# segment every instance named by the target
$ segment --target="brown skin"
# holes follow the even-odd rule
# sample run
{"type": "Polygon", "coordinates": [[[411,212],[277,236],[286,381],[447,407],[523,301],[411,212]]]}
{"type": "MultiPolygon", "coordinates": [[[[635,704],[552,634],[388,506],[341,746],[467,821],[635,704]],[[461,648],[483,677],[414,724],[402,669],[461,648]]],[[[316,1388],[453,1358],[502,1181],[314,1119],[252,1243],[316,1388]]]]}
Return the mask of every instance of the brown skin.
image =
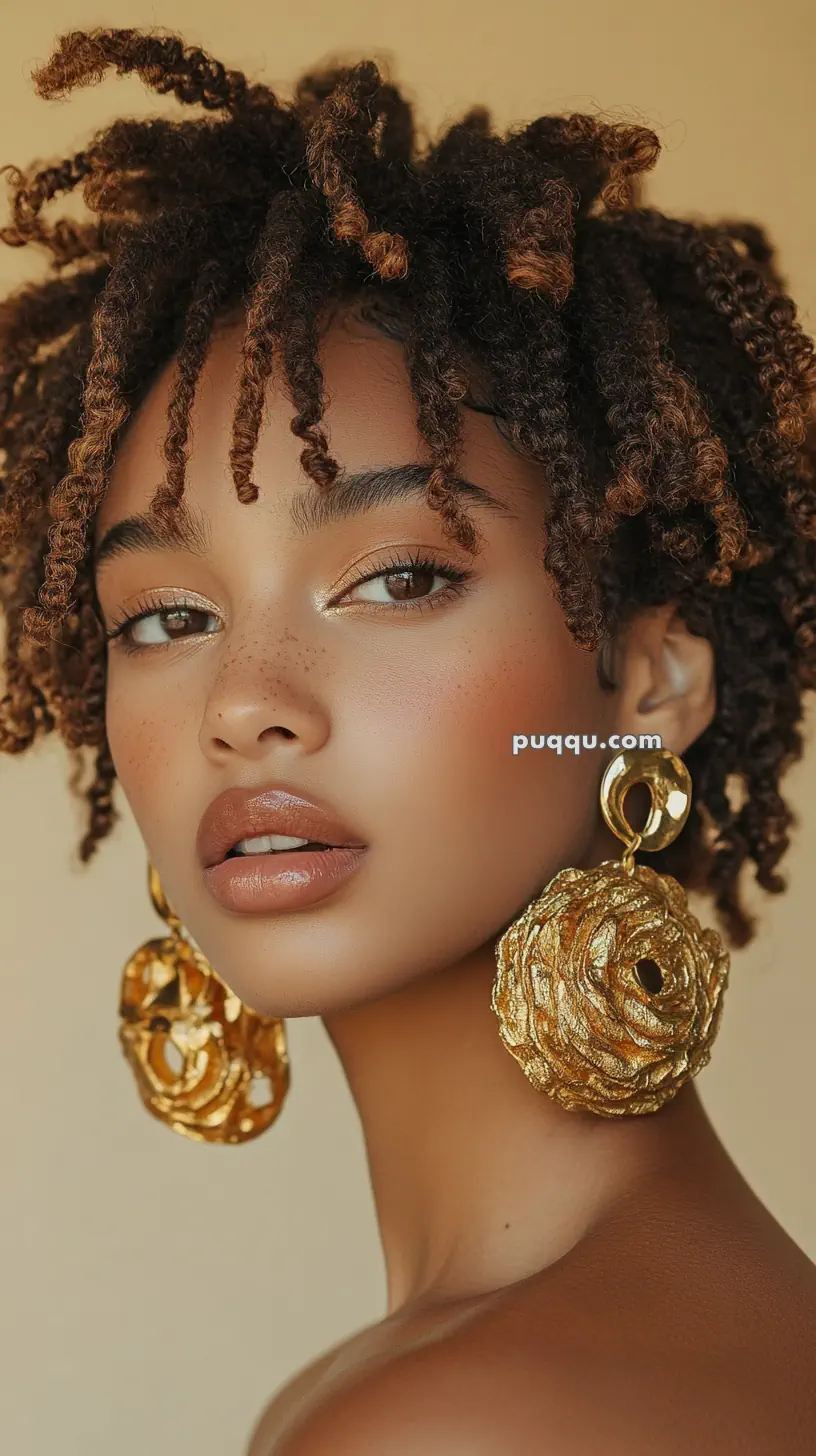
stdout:
{"type": "MultiPolygon", "coordinates": [[[[637,618],[618,647],[616,691],[601,689],[593,656],[574,645],[539,561],[544,497],[538,468],[514,454],[489,417],[467,410],[460,474],[497,496],[505,511],[470,506],[482,543],[475,558],[444,535],[440,517],[419,499],[390,503],[304,538],[288,523],[291,497],[317,488],[301,474],[287,396],[273,388],[254,468],[261,498],[246,508],[229,488],[228,453],[241,324],[219,331],[197,394],[186,500],[209,518],[209,554],[139,553],[102,567],[96,585],[107,628],[149,593],[199,608],[184,640],[132,655],[110,644],[106,722],[116,772],[172,904],[219,973],[251,1007],[278,1016],[320,1015],[337,1050],[362,1120],[387,1272],[389,1314],[280,1393],[253,1434],[252,1456],[342,1456],[342,1452],[613,1451],[633,1451],[633,1411],[667,1428],[659,1450],[691,1450],[693,1432],[722,1430],[715,1450],[805,1452],[808,1410],[816,1429],[816,1409],[802,1366],[806,1320],[816,1318],[816,1270],[756,1200],[713,1132],[691,1084],[657,1115],[607,1119],[563,1110],[533,1088],[500,1042],[490,1000],[497,935],[561,866],[595,864],[620,849],[600,821],[597,784],[609,753],[510,752],[514,732],[654,733],[681,755],[710,722],[715,707],[710,643],[689,633],[669,606],[637,618]],[[279,782],[330,803],[370,847],[361,870],[325,902],[300,913],[241,917],[222,910],[205,892],[194,846],[202,811],[225,788],[279,782]],[[412,579],[421,606],[394,606],[394,577],[353,587],[354,580],[414,550],[473,575],[467,591],[442,595],[444,577],[412,579]],[[509,1408],[491,1394],[500,1363],[509,1408]]],[[[347,469],[426,460],[400,346],[341,313],[323,338],[331,450],[347,469]]],[[[155,488],[171,373],[165,369],[130,426],[94,527],[97,540],[116,520],[147,508],[155,488]]],[[[156,616],[135,630],[139,641],[167,638],[156,616]]],[[[657,1449],[644,1421],[642,1450],[657,1449]]]]}

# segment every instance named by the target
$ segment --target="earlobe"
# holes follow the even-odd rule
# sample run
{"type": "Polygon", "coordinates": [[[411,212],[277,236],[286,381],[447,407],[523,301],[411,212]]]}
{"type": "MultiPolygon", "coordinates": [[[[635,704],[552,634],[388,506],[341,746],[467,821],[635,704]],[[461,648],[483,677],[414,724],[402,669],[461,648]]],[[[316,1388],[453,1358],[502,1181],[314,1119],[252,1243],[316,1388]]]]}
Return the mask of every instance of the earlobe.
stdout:
{"type": "Polygon", "coordinates": [[[619,658],[619,707],[621,732],[659,734],[663,745],[680,755],[702,734],[712,721],[716,710],[715,665],[712,645],[707,638],[691,633],[673,604],[667,604],[651,612],[642,614],[629,625],[619,658]]]}

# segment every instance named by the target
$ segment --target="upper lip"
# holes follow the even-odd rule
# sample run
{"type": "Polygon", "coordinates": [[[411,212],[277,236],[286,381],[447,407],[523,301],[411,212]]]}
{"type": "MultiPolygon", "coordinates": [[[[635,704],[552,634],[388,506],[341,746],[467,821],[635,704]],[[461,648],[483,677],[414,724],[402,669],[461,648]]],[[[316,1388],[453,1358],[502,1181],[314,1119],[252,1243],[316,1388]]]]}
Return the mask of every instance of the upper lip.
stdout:
{"type": "Polygon", "coordinates": [[[321,805],[284,786],[272,785],[260,788],[232,787],[215,798],[207,808],[200,822],[196,839],[196,848],[202,867],[207,868],[221,862],[238,841],[246,838],[270,834],[286,835],[336,846],[365,847],[360,837],[333,812],[321,805]]]}

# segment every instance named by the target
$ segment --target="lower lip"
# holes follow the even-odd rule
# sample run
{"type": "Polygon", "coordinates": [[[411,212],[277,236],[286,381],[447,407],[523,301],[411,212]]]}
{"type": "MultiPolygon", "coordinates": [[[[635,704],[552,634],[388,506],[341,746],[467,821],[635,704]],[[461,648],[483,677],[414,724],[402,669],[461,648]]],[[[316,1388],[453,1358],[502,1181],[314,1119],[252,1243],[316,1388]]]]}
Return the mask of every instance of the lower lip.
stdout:
{"type": "Polygon", "coordinates": [[[340,847],[325,851],[299,851],[249,855],[230,858],[204,871],[204,881],[212,897],[225,908],[239,913],[252,914],[299,909],[314,905],[329,896],[351,877],[361,864],[366,847],[340,847]]]}

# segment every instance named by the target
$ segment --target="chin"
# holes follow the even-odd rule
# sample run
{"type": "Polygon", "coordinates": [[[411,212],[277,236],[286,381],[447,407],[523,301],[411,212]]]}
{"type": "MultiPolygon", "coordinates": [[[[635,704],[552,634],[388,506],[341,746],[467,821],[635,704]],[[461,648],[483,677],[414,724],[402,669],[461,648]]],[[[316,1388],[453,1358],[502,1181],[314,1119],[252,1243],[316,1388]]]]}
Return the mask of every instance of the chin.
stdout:
{"type": "Polygon", "coordinates": [[[246,1005],[262,1015],[282,1018],[332,1015],[344,1012],[394,993],[478,954],[490,957],[499,931],[474,938],[472,926],[457,937],[449,924],[444,938],[408,939],[384,923],[378,935],[368,923],[362,935],[359,927],[325,919],[321,925],[287,916],[287,924],[281,919],[246,926],[243,934],[232,929],[224,935],[197,942],[219,976],[246,1005]]]}

